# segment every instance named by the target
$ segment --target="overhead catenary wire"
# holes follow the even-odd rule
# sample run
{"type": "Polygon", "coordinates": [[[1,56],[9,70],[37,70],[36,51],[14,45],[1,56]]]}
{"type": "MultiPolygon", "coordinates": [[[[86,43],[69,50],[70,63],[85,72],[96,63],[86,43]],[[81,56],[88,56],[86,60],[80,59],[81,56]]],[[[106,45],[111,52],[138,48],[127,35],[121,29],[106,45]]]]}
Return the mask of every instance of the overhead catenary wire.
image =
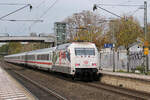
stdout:
{"type": "MultiPolygon", "coordinates": [[[[54,8],[54,5],[60,0],[55,0],[55,2],[47,8],[48,9],[44,12],[43,13],[38,19],[42,19],[48,12],[53,6],[54,8]]],[[[29,31],[33,25],[37,23],[38,22],[33,22],[29,27],[29,31]]]]}
{"type": "Polygon", "coordinates": [[[43,20],[34,20],[22,19],[0,19],[0,21],[12,21],[12,22],[16,21],[20,21],[21,23],[21,21],[32,22],[30,21],[37,22],[43,22],[43,20]]]}
{"type": "Polygon", "coordinates": [[[20,3],[0,3],[0,5],[26,5],[28,4],[20,3]]]}
{"type": "Polygon", "coordinates": [[[39,3],[36,7],[37,8],[39,8],[42,4],[46,2],[46,0],[43,0],[43,1],[39,3]]]}
{"type": "Polygon", "coordinates": [[[21,10],[29,6],[31,7],[31,4],[28,4],[16,10],[5,15],[1,17],[0,16],[0,20],[8,16],[21,10]]]}
{"type": "Polygon", "coordinates": [[[40,17],[41,18],[45,16],[48,12],[59,0],[55,0],[55,2],[49,7],[48,8],[40,17]]]}
{"type": "Polygon", "coordinates": [[[1,17],[0,16],[0,21],[12,21],[12,22],[16,21],[20,21],[21,23],[21,21],[28,22],[32,22],[30,21],[35,22],[43,22],[43,20],[39,20],[41,19],[37,20],[31,19],[32,20],[28,19],[2,19],[16,12],[25,8],[26,7],[30,6],[30,11],[32,8],[31,4],[27,4],[23,3],[25,4],[21,3],[23,4],[19,3],[0,3],[0,5],[26,5],[16,10],[1,17]]]}
{"type": "Polygon", "coordinates": [[[129,5],[117,4],[98,4],[96,5],[108,6],[129,6],[133,7],[138,6],[145,6],[143,5],[129,5]]]}
{"type": "Polygon", "coordinates": [[[113,6],[111,7],[117,6],[130,7],[140,7],[138,8],[130,15],[134,15],[139,9],[143,9],[144,7],[144,5],[136,4],[131,4],[133,5],[129,4],[131,5],[123,4],[106,4],[102,3],[100,4],[96,4],[99,8],[108,12],[118,17],[120,17],[118,15],[103,8],[100,6],[113,6]]]}
{"type": "Polygon", "coordinates": [[[140,8],[137,8],[131,15],[133,16],[137,11],[139,11],[140,8]]]}
{"type": "Polygon", "coordinates": [[[99,8],[111,14],[120,18],[123,18],[121,16],[114,13],[110,11],[99,6],[96,6],[99,8]]]}

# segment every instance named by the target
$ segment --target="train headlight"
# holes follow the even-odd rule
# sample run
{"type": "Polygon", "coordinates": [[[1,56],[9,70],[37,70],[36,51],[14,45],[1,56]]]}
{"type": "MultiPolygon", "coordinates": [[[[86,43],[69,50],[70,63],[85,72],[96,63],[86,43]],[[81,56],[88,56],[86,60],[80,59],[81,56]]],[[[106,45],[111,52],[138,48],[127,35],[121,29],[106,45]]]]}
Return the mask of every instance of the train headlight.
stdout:
{"type": "Polygon", "coordinates": [[[92,66],[97,66],[97,64],[96,63],[92,63],[92,66]]]}
{"type": "Polygon", "coordinates": [[[75,66],[80,66],[80,64],[75,64],[75,66]]]}

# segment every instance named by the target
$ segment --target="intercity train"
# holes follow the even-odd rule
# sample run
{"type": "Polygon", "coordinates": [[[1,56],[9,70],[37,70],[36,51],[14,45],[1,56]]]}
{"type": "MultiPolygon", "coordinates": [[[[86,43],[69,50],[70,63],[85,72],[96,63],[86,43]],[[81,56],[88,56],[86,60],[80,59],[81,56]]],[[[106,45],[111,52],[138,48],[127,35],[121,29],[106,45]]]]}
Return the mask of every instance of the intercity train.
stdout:
{"type": "Polygon", "coordinates": [[[96,80],[98,79],[99,61],[99,54],[97,49],[94,43],[86,42],[74,42],[72,43],[68,43],[60,45],[55,47],[43,49],[36,50],[27,52],[9,55],[5,56],[4,59],[7,62],[13,63],[26,65],[32,67],[33,67],[41,69],[45,69],[54,72],[58,72],[66,74],[70,76],[72,76],[73,79],[85,79],[96,80]]]}

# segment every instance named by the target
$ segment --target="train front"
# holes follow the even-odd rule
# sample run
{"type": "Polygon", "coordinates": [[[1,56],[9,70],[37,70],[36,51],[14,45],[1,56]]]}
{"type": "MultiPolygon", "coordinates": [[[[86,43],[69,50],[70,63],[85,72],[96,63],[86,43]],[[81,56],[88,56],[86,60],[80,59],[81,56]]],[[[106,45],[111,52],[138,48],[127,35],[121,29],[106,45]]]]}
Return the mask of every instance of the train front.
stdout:
{"type": "Polygon", "coordinates": [[[74,70],[75,70],[74,73],[74,78],[79,78],[83,80],[97,80],[98,78],[99,61],[99,56],[98,51],[95,45],[96,44],[85,42],[87,43],[82,42],[84,43],[73,43],[71,47],[72,47],[71,50],[72,48],[71,53],[72,51],[71,55],[72,53],[71,58],[71,65],[74,70]]]}

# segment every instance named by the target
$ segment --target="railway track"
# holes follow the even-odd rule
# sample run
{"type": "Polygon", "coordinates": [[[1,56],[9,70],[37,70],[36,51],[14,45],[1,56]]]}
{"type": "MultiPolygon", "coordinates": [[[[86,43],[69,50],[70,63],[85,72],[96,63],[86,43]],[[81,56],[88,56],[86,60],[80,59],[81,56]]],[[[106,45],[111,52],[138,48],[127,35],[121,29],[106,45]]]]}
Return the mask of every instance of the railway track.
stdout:
{"type": "MultiPolygon", "coordinates": [[[[99,82],[86,82],[78,81],[74,81],[70,78],[63,76],[62,76],[58,74],[59,75],[55,74],[51,74],[54,76],[58,78],[60,78],[67,81],[74,82],[78,84],[82,84],[82,85],[95,88],[100,90],[104,90],[112,93],[118,94],[122,96],[125,96],[131,98],[135,100],[150,100],[150,95],[149,93],[145,93],[138,91],[133,90],[120,87],[108,85],[107,84],[103,84],[99,82]]],[[[42,73],[46,73],[44,72],[42,71],[42,73]]]]}
{"type": "Polygon", "coordinates": [[[131,90],[123,88],[112,86],[104,84],[93,82],[95,83],[88,83],[84,84],[86,83],[82,83],[80,84],[86,85],[90,87],[91,87],[102,90],[114,93],[118,94],[122,96],[125,96],[131,98],[135,100],[149,100],[150,98],[150,94],[137,91],[133,90],[131,90]]]}
{"type": "MultiPolygon", "coordinates": [[[[100,91],[105,91],[111,94],[115,94],[119,95],[123,97],[126,97],[131,98],[129,100],[131,99],[132,100],[149,100],[150,96],[150,94],[146,93],[144,93],[132,90],[122,88],[118,87],[110,86],[111,85],[102,84],[99,82],[88,82],[76,81],[72,81],[72,79],[67,77],[62,76],[58,74],[52,74],[54,73],[49,74],[49,72],[42,71],[38,70],[35,71],[35,70],[32,69],[34,73],[34,70],[35,72],[38,71],[40,73],[53,76],[54,77],[56,77],[67,81],[71,83],[74,83],[89,87],[97,89],[100,91]]],[[[58,94],[58,97],[56,92],[56,95],[54,91],[53,93],[53,90],[50,90],[42,85],[41,85],[34,81],[32,82],[32,80],[25,76],[17,72],[13,72],[17,75],[23,78],[25,79],[23,80],[27,80],[31,82],[33,83],[32,84],[36,85],[43,90],[50,94],[50,93],[55,94],[53,95],[57,97],[57,100],[65,100],[67,99],[63,97],[58,94]]],[[[47,100],[45,99],[39,99],[42,100],[47,100]]],[[[122,99],[124,100],[128,100],[129,99],[122,99]]],[[[51,99],[54,100],[56,99],[51,99]]]]}
{"type": "Polygon", "coordinates": [[[22,84],[23,84],[24,87],[35,96],[37,100],[67,100],[66,98],[55,92],[55,91],[45,87],[37,82],[36,82],[22,74],[16,71],[10,70],[5,70],[10,74],[18,81],[22,84]]]}

